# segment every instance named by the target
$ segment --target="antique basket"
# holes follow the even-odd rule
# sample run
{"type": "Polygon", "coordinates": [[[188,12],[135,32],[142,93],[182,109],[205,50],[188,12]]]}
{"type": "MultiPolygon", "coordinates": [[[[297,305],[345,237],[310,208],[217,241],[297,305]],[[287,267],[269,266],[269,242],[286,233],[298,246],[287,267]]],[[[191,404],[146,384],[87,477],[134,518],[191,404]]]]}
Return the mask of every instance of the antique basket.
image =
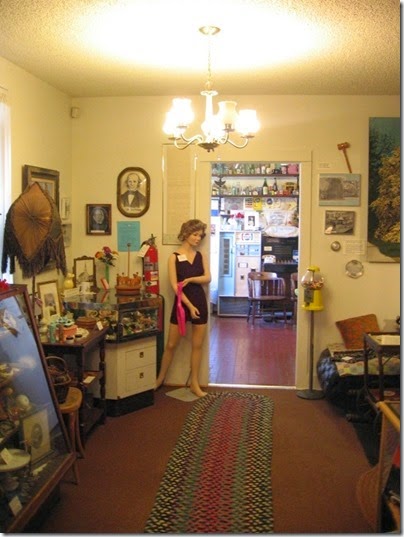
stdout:
{"type": "Polygon", "coordinates": [[[55,391],[57,399],[60,404],[65,403],[67,395],[69,386],[71,382],[71,378],[64,359],[57,356],[48,356],[46,358],[48,371],[50,375],[55,391]]]}

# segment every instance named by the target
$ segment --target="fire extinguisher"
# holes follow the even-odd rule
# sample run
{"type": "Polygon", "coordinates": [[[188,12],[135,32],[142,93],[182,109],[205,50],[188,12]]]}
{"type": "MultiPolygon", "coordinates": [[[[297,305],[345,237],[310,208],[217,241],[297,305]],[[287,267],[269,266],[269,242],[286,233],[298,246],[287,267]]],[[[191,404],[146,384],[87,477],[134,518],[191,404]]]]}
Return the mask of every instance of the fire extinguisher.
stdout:
{"type": "Polygon", "coordinates": [[[152,236],[141,244],[142,247],[146,245],[149,246],[143,258],[143,275],[145,288],[146,292],[155,294],[159,294],[159,283],[158,260],[158,251],[155,242],[156,237],[152,236]]]}

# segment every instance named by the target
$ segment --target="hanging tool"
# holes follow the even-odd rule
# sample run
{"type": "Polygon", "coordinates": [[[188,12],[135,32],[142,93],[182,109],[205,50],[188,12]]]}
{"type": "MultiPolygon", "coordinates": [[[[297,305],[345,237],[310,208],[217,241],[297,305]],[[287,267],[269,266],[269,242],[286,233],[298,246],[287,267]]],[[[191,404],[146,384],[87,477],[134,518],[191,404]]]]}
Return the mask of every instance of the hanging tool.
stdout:
{"type": "Polygon", "coordinates": [[[351,174],[352,172],[351,166],[347,155],[346,149],[350,147],[350,145],[348,142],[344,142],[337,145],[338,150],[342,150],[344,154],[348,169],[351,174]]]}

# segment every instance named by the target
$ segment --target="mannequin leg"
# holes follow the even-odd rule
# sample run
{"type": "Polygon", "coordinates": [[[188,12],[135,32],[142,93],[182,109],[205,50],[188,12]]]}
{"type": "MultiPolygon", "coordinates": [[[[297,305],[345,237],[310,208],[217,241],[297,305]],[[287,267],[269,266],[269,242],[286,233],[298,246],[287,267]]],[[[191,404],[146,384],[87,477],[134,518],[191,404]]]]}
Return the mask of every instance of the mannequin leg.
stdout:
{"type": "Polygon", "coordinates": [[[178,329],[178,325],[175,325],[170,323],[169,328],[169,333],[168,338],[164,352],[162,358],[160,370],[158,376],[156,380],[156,385],[155,389],[158,389],[163,383],[168,370],[171,363],[177,346],[180,340],[181,336],[178,329]]]}
{"type": "Polygon", "coordinates": [[[199,372],[202,356],[202,349],[205,336],[207,328],[207,324],[202,325],[192,325],[192,340],[191,363],[191,375],[190,388],[193,393],[199,397],[206,395],[207,393],[202,390],[199,384],[199,372]]]}

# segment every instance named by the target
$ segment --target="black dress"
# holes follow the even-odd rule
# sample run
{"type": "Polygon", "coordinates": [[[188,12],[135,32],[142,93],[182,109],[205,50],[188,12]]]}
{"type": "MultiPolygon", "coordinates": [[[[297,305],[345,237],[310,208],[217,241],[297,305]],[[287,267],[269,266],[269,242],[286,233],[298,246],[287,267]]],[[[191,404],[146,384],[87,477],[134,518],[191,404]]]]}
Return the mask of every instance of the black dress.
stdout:
{"type": "MultiPolygon", "coordinates": [[[[184,305],[186,320],[194,324],[206,324],[208,319],[208,307],[205,292],[201,284],[194,283],[188,283],[183,290],[183,292],[193,305],[199,310],[200,316],[196,319],[192,319],[189,309],[184,305]]],[[[180,253],[174,252],[176,256],[176,267],[177,281],[180,282],[187,278],[201,276],[204,274],[203,260],[202,255],[198,250],[192,264],[187,260],[183,261],[179,261],[180,253]]],[[[176,295],[171,314],[170,323],[174,324],[178,324],[176,312],[177,304],[177,297],[176,295]]]]}

